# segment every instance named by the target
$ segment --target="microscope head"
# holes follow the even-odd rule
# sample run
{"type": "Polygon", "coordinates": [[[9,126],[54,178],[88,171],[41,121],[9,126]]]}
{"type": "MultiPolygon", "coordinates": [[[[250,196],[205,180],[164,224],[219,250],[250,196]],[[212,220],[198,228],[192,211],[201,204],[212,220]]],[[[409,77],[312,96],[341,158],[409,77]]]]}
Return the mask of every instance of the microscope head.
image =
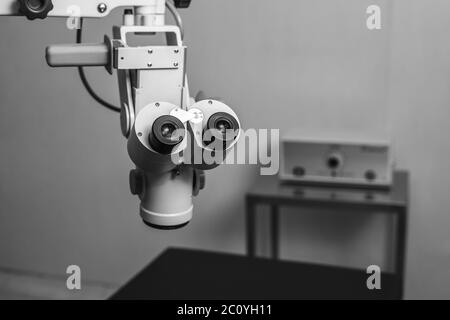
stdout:
{"type": "Polygon", "coordinates": [[[232,149],[239,137],[240,124],[237,116],[228,106],[221,102],[213,100],[206,100],[196,103],[187,111],[167,102],[156,102],[145,107],[137,115],[128,140],[128,152],[136,167],[130,174],[130,186],[132,193],[139,196],[141,201],[140,210],[141,217],[146,224],[156,228],[173,229],[187,224],[192,216],[192,196],[198,194],[199,178],[204,170],[210,170],[221,164],[225,158],[227,152],[232,149]],[[202,157],[199,162],[196,156],[202,157]]]}

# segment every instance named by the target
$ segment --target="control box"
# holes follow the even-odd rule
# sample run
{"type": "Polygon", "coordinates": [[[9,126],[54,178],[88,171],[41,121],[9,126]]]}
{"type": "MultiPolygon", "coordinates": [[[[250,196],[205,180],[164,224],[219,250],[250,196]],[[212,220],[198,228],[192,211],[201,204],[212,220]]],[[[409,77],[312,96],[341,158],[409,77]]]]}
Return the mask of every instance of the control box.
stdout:
{"type": "Polygon", "coordinates": [[[280,180],[287,182],[297,182],[310,184],[333,185],[387,188],[391,187],[393,171],[393,162],[389,142],[385,141],[369,139],[354,139],[334,137],[309,137],[302,135],[291,134],[282,138],[280,158],[280,180]]]}

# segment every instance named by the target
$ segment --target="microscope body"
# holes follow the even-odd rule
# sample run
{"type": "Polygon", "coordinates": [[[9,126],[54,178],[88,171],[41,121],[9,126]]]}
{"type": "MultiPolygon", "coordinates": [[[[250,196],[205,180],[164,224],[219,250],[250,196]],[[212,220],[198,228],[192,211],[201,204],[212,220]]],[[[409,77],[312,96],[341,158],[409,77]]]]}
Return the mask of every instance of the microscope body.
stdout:
{"type": "MultiPolygon", "coordinates": [[[[136,166],[130,173],[130,190],[141,199],[140,215],[144,222],[152,227],[167,228],[175,228],[183,226],[191,220],[193,208],[192,199],[194,169],[179,163],[172,163],[171,158],[172,152],[182,152],[179,144],[167,150],[157,144],[152,144],[153,127],[156,120],[167,117],[166,125],[171,125],[170,119],[175,121],[179,118],[169,118],[172,111],[178,108],[187,109],[190,97],[187,87],[185,67],[185,54],[186,48],[182,43],[180,31],[177,26],[155,25],[126,25],[114,27],[113,33],[116,50],[114,66],[117,70],[120,96],[121,100],[121,127],[123,135],[128,139],[127,148],[131,159],[136,166]],[[127,40],[128,36],[150,37],[161,33],[166,39],[167,45],[131,47],[127,40]]],[[[133,21],[132,17],[124,17],[124,21],[133,21]]],[[[163,121],[158,130],[162,130],[163,121]]]]}
{"type": "MultiPolygon", "coordinates": [[[[87,44],[53,45],[47,48],[46,55],[48,64],[53,67],[94,66],[104,66],[112,75],[114,68],[117,72],[120,98],[120,124],[122,133],[127,140],[127,151],[135,167],[130,173],[130,188],[132,193],[140,198],[140,216],[147,225],[162,229],[174,229],[184,226],[191,220],[193,211],[193,199],[204,186],[204,170],[210,170],[220,165],[239,139],[241,127],[237,116],[231,108],[219,101],[210,99],[195,101],[190,95],[186,71],[186,48],[183,44],[182,33],[179,26],[165,24],[165,9],[167,4],[165,0],[108,0],[98,4],[91,0],[79,0],[82,15],[86,17],[101,17],[107,15],[113,8],[123,6],[134,6],[134,10],[124,10],[123,25],[113,27],[113,39],[106,36],[103,43],[87,44]],[[146,39],[156,35],[161,35],[166,42],[155,45],[132,45],[130,39],[135,36],[146,39]]],[[[57,16],[66,16],[72,0],[54,0],[54,8],[46,14],[57,16]]],[[[23,3],[31,0],[18,0],[21,6],[16,10],[12,0],[8,0],[11,5],[0,5],[0,14],[23,13],[23,3]]],[[[41,0],[46,7],[51,0],[41,0]]],[[[185,6],[186,1],[176,1],[185,6]]]]}

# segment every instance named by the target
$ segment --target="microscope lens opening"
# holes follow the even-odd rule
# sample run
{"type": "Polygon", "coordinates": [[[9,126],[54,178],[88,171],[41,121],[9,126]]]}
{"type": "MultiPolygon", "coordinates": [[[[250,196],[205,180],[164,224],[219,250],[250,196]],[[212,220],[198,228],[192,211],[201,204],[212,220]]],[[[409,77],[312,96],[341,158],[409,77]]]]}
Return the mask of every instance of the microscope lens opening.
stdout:
{"type": "Polygon", "coordinates": [[[230,143],[234,141],[237,135],[237,131],[239,130],[239,124],[235,117],[228,113],[224,112],[217,112],[211,116],[208,120],[207,125],[207,129],[209,132],[210,138],[205,135],[205,142],[213,143],[216,139],[222,141],[226,144],[230,143]]]}
{"type": "Polygon", "coordinates": [[[168,115],[164,115],[156,119],[153,124],[152,129],[148,137],[150,145],[155,151],[164,154],[170,154],[175,146],[182,142],[185,136],[185,127],[181,121],[177,118],[173,116],[168,115]]]}

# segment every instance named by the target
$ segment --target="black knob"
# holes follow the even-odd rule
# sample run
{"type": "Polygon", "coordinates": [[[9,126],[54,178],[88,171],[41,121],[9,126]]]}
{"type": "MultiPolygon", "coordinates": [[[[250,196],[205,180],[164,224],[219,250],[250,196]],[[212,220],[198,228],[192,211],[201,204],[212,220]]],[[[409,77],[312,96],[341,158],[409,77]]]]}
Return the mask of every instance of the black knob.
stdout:
{"type": "Polygon", "coordinates": [[[297,166],[293,168],[293,174],[296,176],[304,176],[306,172],[305,168],[301,166],[297,166]]]}
{"type": "Polygon", "coordinates": [[[24,15],[30,20],[38,19],[43,19],[47,17],[49,12],[54,9],[53,8],[52,0],[19,0],[19,12],[24,15]]]}
{"type": "Polygon", "coordinates": [[[206,184],[206,176],[204,171],[202,170],[200,170],[199,175],[199,184],[200,190],[203,190],[205,188],[206,184]]]}
{"type": "Polygon", "coordinates": [[[331,169],[335,170],[336,169],[342,164],[342,160],[341,160],[340,156],[336,155],[332,155],[328,158],[327,162],[327,166],[331,169]]]}
{"type": "Polygon", "coordinates": [[[144,179],[143,175],[140,170],[135,169],[130,171],[129,179],[130,189],[130,190],[133,195],[138,195],[142,193],[144,189],[144,179]]]}
{"type": "Polygon", "coordinates": [[[368,181],[372,181],[376,179],[377,177],[376,172],[372,170],[367,170],[365,173],[365,177],[368,181]]]}
{"type": "Polygon", "coordinates": [[[194,196],[198,196],[200,192],[200,191],[204,189],[206,184],[206,176],[204,171],[202,170],[195,169],[194,171],[193,188],[193,194],[194,196]]]}
{"type": "Polygon", "coordinates": [[[188,8],[190,6],[191,0],[174,0],[175,7],[178,8],[188,8]]]}

